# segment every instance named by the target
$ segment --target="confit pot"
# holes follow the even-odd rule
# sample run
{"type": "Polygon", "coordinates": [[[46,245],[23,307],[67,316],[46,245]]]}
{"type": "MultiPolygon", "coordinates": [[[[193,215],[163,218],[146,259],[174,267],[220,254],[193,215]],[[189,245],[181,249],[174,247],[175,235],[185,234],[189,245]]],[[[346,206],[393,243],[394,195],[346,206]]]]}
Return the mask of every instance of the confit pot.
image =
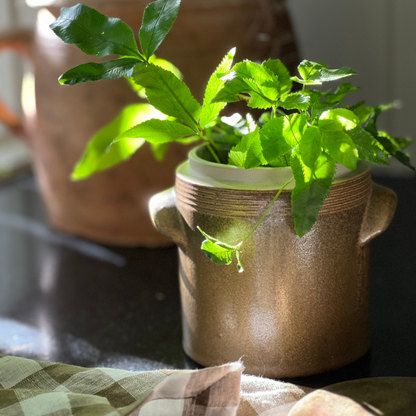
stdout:
{"type": "MultiPolygon", "coordinates": [[[[169,240],[154,229],[148,214],[148,201],[153,194],[173,185],[176,165],[185,160],[189,149],[176,143],[171,145],[163,163],[155,161],[148,145],[143,146],[131,159],[109,170],[100,172],[83,181],[71,182],[69,178],[72,169],[83,153],[90,138],[117,115],[122,108],[139,100],[124,79],[96,82],[68,87],[60,86],[57,78],[70,68],[96,59],[81,52],[75,46],[65,44],[48,27],[59,16],[61,7],[71,7],[80,2],[95,8],[106,15],[120,18],[132,27],[137,37],[144,10],[151,0],[26,0],[27,4],[38,9],[37,22],[34,32],[19,30],[0,36],[0,50],[11,49],[31,58],[35,79],[35,94],[26,92],[23,104],[25,115],[23,121],[0,102],[0,119],[18,136],[25,138],[31,151],[34,169],[51,225],[58,230],[107,244],[153,246],[170,244],[169,240]]],[[[263,60],[266,56],[279,57],[290,67],[297,60],[296,47],[287,11],[282,0],[262,0],[258,2],[249,0],[184,0],[177,21],[158,51],[158,56],[171,61],[183,72],[185,81],[197,98],[201,99],[205,85],[210,75],[228,50],[237,45],[239,59],[263,60]]]]}
{"type": "Polygon", "coordinates": [[[369,348],[369,242],[387,228],[393,217],[396,205],[396,196],[393,191],[373,183],[368,165],[361,162],[354,172],[338,165],[336,178],[313,229],[301,239],[296,235],[291,215],[290,186],[280,196],[264,221],[242,248],[243,273],[238,273],[235,262],[229,266],[219,266],[207,259],[200,248],[204,238],[195,227],[200,226],[206,233],[230,244],[238,244],[252,229],[279,189],[292,175],[290,168],[258,168],[250,170],[212,163],[204,159],[205,147],[199,147],[190,152],[188,161],[177,167],[175,188],[152,197],[149,207],[155,226],[178,245],[180,262],[179,271],[183,326],[183,348],[194,361],[204,366],[213,366],[242,359],[248,373],[276,378],[306,376],[338,368],[359,359],[369,348]]]}

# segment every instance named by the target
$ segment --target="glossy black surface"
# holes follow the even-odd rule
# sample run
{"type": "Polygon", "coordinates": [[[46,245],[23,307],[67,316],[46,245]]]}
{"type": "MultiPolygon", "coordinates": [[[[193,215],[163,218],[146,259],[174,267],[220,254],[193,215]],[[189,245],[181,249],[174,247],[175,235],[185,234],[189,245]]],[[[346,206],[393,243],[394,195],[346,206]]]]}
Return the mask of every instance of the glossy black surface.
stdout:
{"type": "MultiPolygon", "coordinates": [[[[138,371],[161,368],[195,368],[196,364],[185,357],[181,345],[180,307],[177,280],[177,256],[175,248],[159,249],[126,249],[103,247],[86,241],[63,235],[49,229],[46,224],[44,211],[35,184],[30,176],[0,188],[0,353],[85,366],[106,366],[138,371]]],[[[416,224],[414,217],[416,210],[416,180],[377,178],[377,182],[390,187],[398,193],[399,204],[395,220],[387,232],[372,243],[371,276],[371,309],[373,346],[370,352],[356,363],[334,372],[301,379],[291,380],[304,385],[321,386],[349,379],[374,376],[416,376],[416,224]]]]}

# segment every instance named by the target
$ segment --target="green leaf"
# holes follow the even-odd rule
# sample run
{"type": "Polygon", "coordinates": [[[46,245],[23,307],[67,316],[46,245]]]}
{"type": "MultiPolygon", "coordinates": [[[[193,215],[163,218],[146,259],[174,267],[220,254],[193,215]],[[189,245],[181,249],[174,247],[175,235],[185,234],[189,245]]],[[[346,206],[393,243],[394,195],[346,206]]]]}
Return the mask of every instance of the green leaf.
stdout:
{"type": "Polygon", "coordinates": [[[292,192],[292,217],[294,218],[296,234],[300,237],[302,237],[311,230],[317,219],[320,210],[324,203],[334,179],[336,170],[336,164],[329,156],[323,153],[317,160],[313,168],[309,168],[304,164],[299,156],[295,153],[292,157],[291,161],[291,165],[296,182],[296,186],[292,192]]]}
{"type": "Polygon", "coordinates": [[[281,156],[286,154],[298,145],[304,132],[307,127],[307,120],[305,116],[298,114],[292,114],[288,116],[275,118],[266,123],[260,131],[260,139],[263,150],[263,154],[267,162],[272,163],[281,156]]]}
{"type": "Polygon", "coordinates": [[[238,77],[245,80],[253,80],[256,84],[260,86],[267,81],[271,81],[277,84],[279,79],[269,70],[264,66],[248,60],[238,63],[233,67],[232,72],[232,76],[238,77]]]}
{"type": "Polygon", "coordinates": [[[246,116],[246,120],[248,129],[250,133],[255,131],[257,128],[258,127],[257,124],[251,115],[251,114],[248,113],[246,116]]]}
{"type": "Polygon", "coordinates": [[[370,107],[361,105],[357,108],[353,109],[353,111],[350,107],[351,112],[352,110],[360,120],[360,124],[362,125],[362,124],[366,123],[369,118],[372,111],[372,108],[370,107]]]}
{"type": "Polygon", "coordinates": [[[292,86],[292,81],[289,72],[283,63],[278,59],[270,59],[262,64],[265,67],[275,75],[278,77],[279,84],[279,96],[287,93],[291,90],[292,86]]]}
{"type": "Polygon", "coordinates": [[[263,150],[261,145],[259,132],[261,128],[256,127],[254,131],[248,134],[243,136],[240,142],[230,150],[229,155],[229,163],[236,166],[243,167],[246,169],[249,169],[257,167],[263,164],[267,164],[267,162],[263,156],[263,150]]]}
{"type": "Polygon", "coordinates": [[[203,105],[200,118],[200,125],[203,129],[208,124],[215,119],[221,110],[225,107],[226,103],[222,102],[215,103],[211,103],[220,90],[224,87],[225,81],[218,78],[218,74],[226,72],[230,70],[235,54],[236,50],[235,48],[231,49],[211,76],[206,87],[203,105]]]}
{"type": "Polygon", "coordinates": [[[343,127],[344,129],[349,130],[354,128],[360,124],[360,120],[352,111],[345,109],[334,109],[325,112],[321,115],[319,120],[331,120],[335,121],[343,127]]]}
{"type": "Polygon", "coordinates": [[[390,140],[389,135],[384,136],[380,135],[377,138],[377,139],[388,153],[392,156],[394,157],[401,163],[414,171],[416,171],[415,167],[410,163],[410,158],[408,155],[397,149],[394,142],[390,140]]]}
{"type": "Polygon", "coordinates": [[[385,165],[389,165],[388,155],[378,141],[368,132],[361,127],[359,125],[353,129],[348,131],[347,133],[353,141],[357,148],[360,160],[366,161],[371,163],[385,165]]]}
{"type": "Polygon", "coordinates": [[[134,104],[128,106],[110,123],[98,132],[89,142],[86,150],[81,159],[75,167],[71,177],[72,180],[79,180],[87,177],[94,173],[110,167],[128,158],[139,148],[146,142],[143,140],[133,139],[115,143],[111,145],[114,139],[124,132],[140,122],[157,117],[161,119],[166,118],[163,114],[156,110],[150,104],[134,104]]]}
{"type": "Polygon", "coordinates": [[[308,93],[311,98],[310,104],[311,108],[311,116],[312,120],[316,120],[315,119],[320,117],[324,112],[329,110],[333,108],[338,104],[336,103],[329,103],[323,102],[321,98],[324,94],[319,91],[313,90],[306,90],[308,91],[304,91],[304,93],[308,93]]]}
{"type": "Polygon", "coordinates": [[[287,110],[291,110],[296,109],[300,111],[305,111],[309,109],[310,103],[310,97],[301,93],[293,93],[291,94],[287,94],[282,97],[277,103],[278,107],[282,107],[287,110]]]}
{"type": "Polygon", "coordinates": [[[151,64],[146,65],[141,65],[136,67],[133,75],[135,82],[145,88],[147,97],[149,101],[156,109],[169,116],[174,117],[188,125],[196,132],[198,129],[197,121],[201,111],[201,106],[192,95],[188,87],[172,73],[158,66],[151,64]]]}
{"type": "Polygon", "coordinates": [[[406,138],[401,138],[392,136],[385,132],[381,131],[378,132],[379,136],[386,137],[391,143],[396,151],[400,151],[406,148],[413,143],[412,139],[406,138]]]}
{"type": "Polygon", "coordinates": [[[356,75],[356,72],[351,69],[347,67],[343,67],[339,69],[329,69],[327,65],[320,62],[315,62],[304,60],[298,67],[299,72],[303,79],[303,81],[297,77],[291,77],[292,80],[302,84],[309,85],[319,85],[323,82],[337,80],[352,75],[356,75]]]}
{"type": "Polygon", "coordinates": [[[133,32],[130,27],[119,19],[115,18],[110,18],[87,6],[79,4],[70,8],[62,8],[60,16],[50,27],[65,43],[74,44],[86,54],[102,57],[113,55],[136,57],[144,61],[144,59],[138,50],[135,40],[133,32]]]}
{"type": "Polygon", "coordinates": [[[116,60],[99,63],[88,63],[80,65],[68,71],[59,78],[59,82],[64,85],[73,85],[86,82],[110,79],[115,79],[123,77],[131,77],[133,70],[136,65],[143,65],[143,63],[134,58],[121,58],[116,60]]]}
{"type": "Polygon", "coordinates": [[[337,88],[334,94],[328,94],[325,99],[326,99],[326,102],[333,103],[339,103],[348,93],[353,92],[360,91],[361,89],[362,88],[352,86],[351,83],[341,83],[337,88]]]}
{"type": "Polygon", "coordinates": [[[165,159],[166,153],[168,149],[169,145],[169,143],[151,143],[151,147],[154,158],[159,162],[161,162],[165,159]]]}
{"type": "Polygon", "coordinates": [[[152,56],[167,35],[176,19],[180,6],[181,0],[156,0],[147,6],[144,13],[142,25],[139,32],[139,38],[142,50],[147,60],[152,56]]]}
{"type": "Polygon", "coordinates": [[[227,265],[231,264],[233,255],[237,248],[236,246],[232,246],[222,242],[219,240],[206,234],[200,227],[196,227],[206,239],[202,243],[201,249],[203,250],[207,258],[216,264],[221,265],[227,265]]]}
{"type": "Polygon", "coordinates": [[[269,108],[273,105],[274,101],[268,98],[263,93],[263,91],[253,80],[247,79],[236,78],[228,82],[224,86],[215,97],[212,102],[214,103],[227,102],[235,102],[243,100],[247,101],[247,105],[252,108],[258,108],[265,109],[269,108]],[[250,94],[245,96],[241,94],[250,94]]]}
{"type": "Polygon", "coordinates": [[[351,138],[343,131],[343,127],[337,121],[324,119],[319,121],[319,127],[322,134],[322,145],[326,152],[337,162],[342,164],[348,168],[353,170],[356,169],[358,159],[359,161],[357,148],[351,138]]]}
{"type": "Polygon", "coordinates": [[[195,134],[192,129],[182,124],[169,120],[152,119],[143,122],[135,126],[121,134],[113,141],[115,142],[136,139],[143,139],[151,143],[155,143],[160,144],[175,141],[187,136],[192,136],[195,134]]]}
{"type": "Polygon", "coordinates": [[[301,158],[303,162],[307,167],[312,168],[315,166],[315,162],[322,153],[321,144],[321,133],[318,127],[311,126],[305,130],[300,141],[298,152],[298,154],[301,158]]]}

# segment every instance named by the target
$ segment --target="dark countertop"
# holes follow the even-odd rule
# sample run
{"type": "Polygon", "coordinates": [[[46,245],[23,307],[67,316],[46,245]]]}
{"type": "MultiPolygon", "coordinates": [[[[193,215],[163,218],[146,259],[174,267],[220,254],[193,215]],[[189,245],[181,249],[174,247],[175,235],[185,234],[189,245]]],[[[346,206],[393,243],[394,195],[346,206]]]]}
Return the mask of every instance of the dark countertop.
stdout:
{"type": "MultiPolygon", "coordinates": [[[[106,247],[55,232],[47,227],[43,208],[33,179],[29,176],[0,187],[0,354],[8,354],[48,361],[56,361],[89,367],[99,366],[114,367],[137,371],[164,368],[195,368],[196,364],[186,357],[181,346],[180,306],[177,281],[177,256],[175,248],[155,249],[126,249],[106,247]]],[[[309,386],[322,386],[349,379],[380,376],[416,376],[416,220],[416,180],[379,178],[374,180],[393,189],[398,193],[399,203],[395,219],[387,232],[371,243],[371,302],[372,348],[362,359],[342,369],[320,375],[290,381],[309,386]]]]}

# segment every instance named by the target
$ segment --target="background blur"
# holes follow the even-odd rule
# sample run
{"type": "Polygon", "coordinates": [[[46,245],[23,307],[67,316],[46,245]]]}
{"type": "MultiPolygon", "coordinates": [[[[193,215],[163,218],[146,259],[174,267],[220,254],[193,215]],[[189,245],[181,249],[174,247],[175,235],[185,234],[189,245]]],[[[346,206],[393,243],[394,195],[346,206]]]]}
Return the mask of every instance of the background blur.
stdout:
{"type": "MultiPolygon", "coordinates": [[[[348,65],[360,74],[350,80],[353,85],[361,86],[364,90],[354,94],[354,102],[365,98],[369,105],[400,100],[402,109],[384,113],[380,119],[380,125],[394,135],[416,138],[416,129],[413,121],[415,104],[412,100],[416,91],[413,70],[416,66],[416,48],[413,43],[416,38],[416,27],[414,20],[416,13],[416,1],[410,0],[287,0],[287,2],[298,43],[301,59],[324,61],[334,68],[348,65]]],[[[0,54],[0,96],[15,112],[20,110],[21,81],[25,64],[13,53],[5,51],[0,54]]],[[[28,8],[23,0],[0,0],[0,33],[18,27],[34,27],[36,13],[34,9],[28,8]]],[[[0,171],[12,169],[28,163],[29,155],[24,145],[10,136],[6,129],[0,126],[0,171]]],[[[387,175],[413,175],[410,170],[394,165],[393,169],[377,168],[387,175]]],[[[409,151],[416,155],[416,144],[409,151]]]]}

